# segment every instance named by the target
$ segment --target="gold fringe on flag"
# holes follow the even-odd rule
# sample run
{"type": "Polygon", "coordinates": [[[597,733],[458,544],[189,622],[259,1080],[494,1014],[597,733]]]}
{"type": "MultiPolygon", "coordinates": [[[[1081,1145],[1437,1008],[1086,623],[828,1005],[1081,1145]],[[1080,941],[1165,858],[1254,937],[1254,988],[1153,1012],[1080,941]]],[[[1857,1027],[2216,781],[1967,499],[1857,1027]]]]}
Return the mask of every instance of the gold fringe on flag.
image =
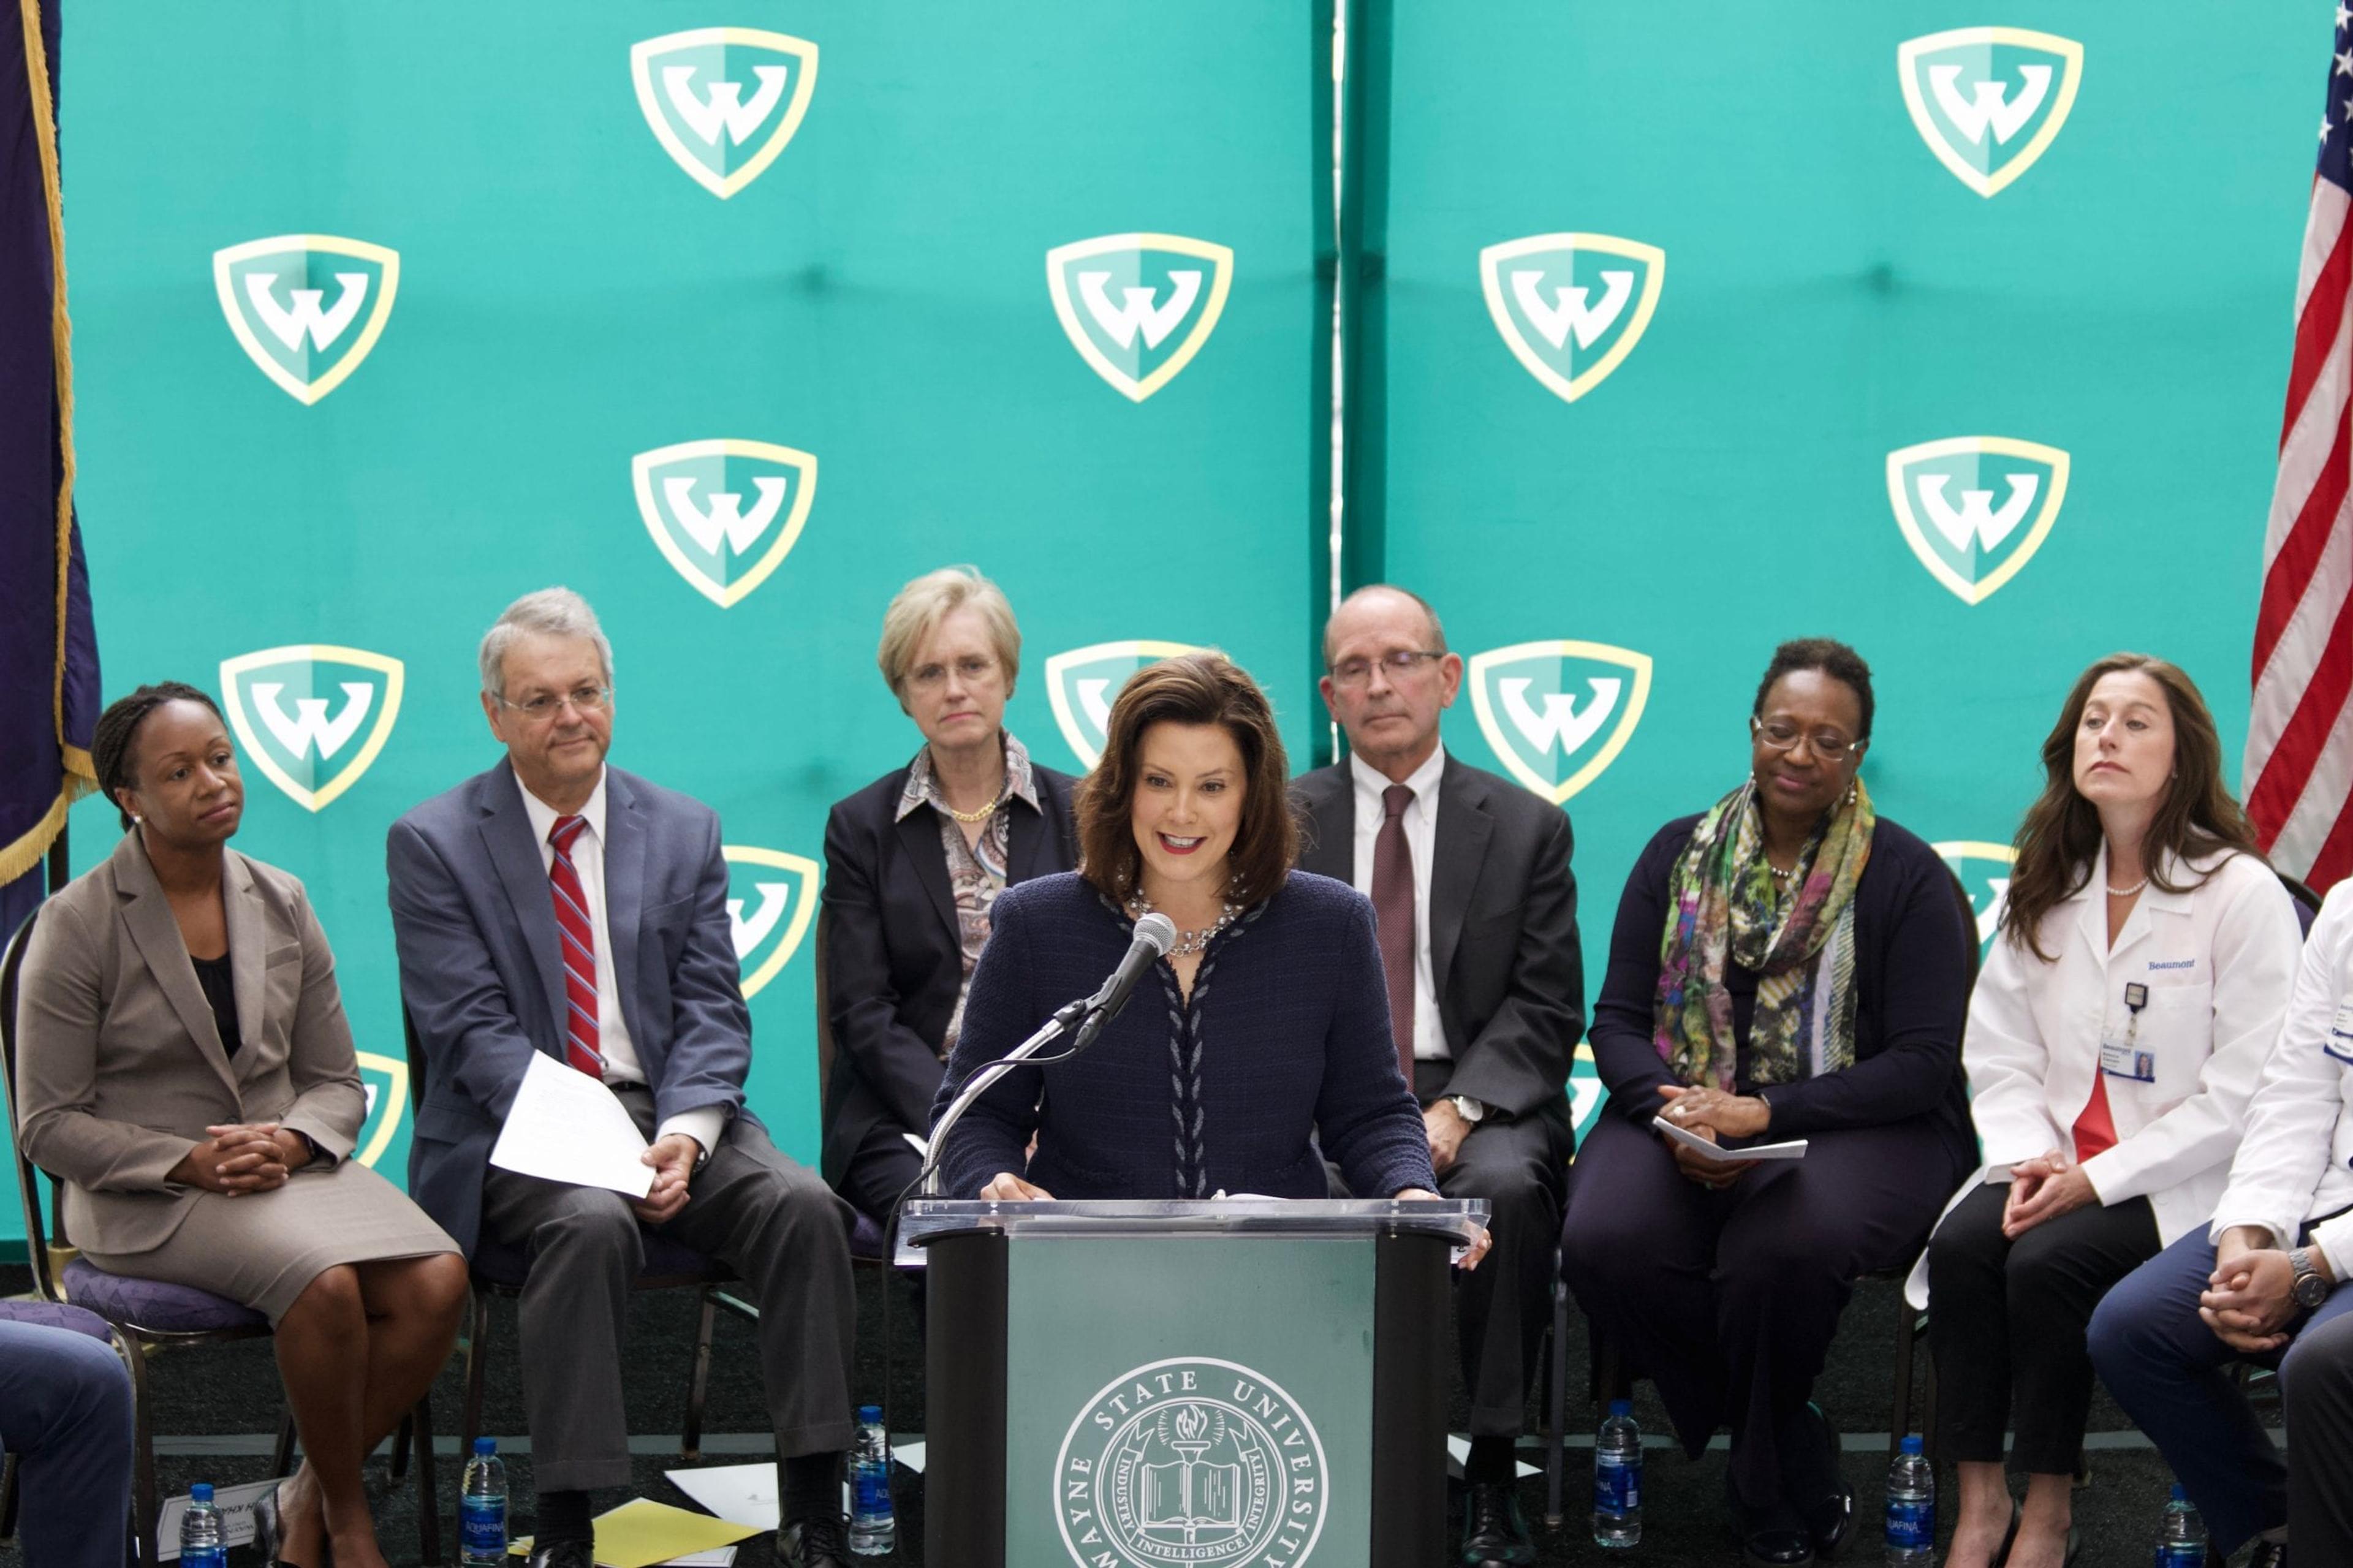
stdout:
{"type": "Polygon", "coordinates": [[[66,744],[64,731],[64,686],[76,465],[72,431],[73,399],[60,178],[54,106],[41,24],[40,0],[19,0],[26,68],[46,202],[52,261],[52,337],[60,438],[61,474],[57,499],[56,596],[57,642],[53,672],[53,721],[64,760],[58,795],[38,825],[12,843],[0,847],[0,884],[16,879],[37,866],[65,825],[69,806],[95,785],[94,765],[87,750],[66,744]]]}

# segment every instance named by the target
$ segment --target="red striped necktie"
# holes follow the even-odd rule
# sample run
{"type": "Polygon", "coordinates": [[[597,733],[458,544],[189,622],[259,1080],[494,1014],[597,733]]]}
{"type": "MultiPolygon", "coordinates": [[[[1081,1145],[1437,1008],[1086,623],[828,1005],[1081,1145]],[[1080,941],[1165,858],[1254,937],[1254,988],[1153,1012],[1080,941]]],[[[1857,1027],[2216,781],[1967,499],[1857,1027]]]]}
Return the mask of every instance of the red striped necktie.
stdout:
{"type": "Polygon", "coordinates": [[[549,872],[554,912],[561,935],[566,998],[566,1061],[575,1068],[602,1080],[603,1060],[600,1051],[598,994],[594,931],[581,879],[571,855],[572,847],[587,825],[583,816],[559,816],[548,835],[554,852],[549,872]]]}

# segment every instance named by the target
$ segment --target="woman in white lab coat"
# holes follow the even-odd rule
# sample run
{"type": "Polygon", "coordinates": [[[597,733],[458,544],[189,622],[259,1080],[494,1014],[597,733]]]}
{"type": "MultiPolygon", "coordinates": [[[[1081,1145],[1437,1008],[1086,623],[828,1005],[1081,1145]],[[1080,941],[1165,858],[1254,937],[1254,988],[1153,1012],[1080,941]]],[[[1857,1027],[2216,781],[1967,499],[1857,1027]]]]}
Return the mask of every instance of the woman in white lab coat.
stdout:
{"type": "Polygon", "coordinates": [[[2008,1543],[2007,1568],[2056,1568],[2072,1558],[2071,1493],[2093,1382],[2085,1324],[2107,1289],[2182,1234],[2206,1225],[2224,1187],[2253,1087],[2279,1026],[2298,956],[2299,931],[2290,897],[2256,849],[2247,818],[2224,786],[2214,722],[2193,684],[2173,665],[2121,653],[2100,660],[2081,675],[2042,750],[2047,785],[2022,822],[2002,927],[1973,993],[1963,1051],[1983,1164],[1948,1206],[1924,1258],[1945,1456],[1958,1462],[1960,1502],[1949,1568],[1988,1568],[2008,1543]],[[2002,1463],[2003,1431],[2015,1419],[2014,1464],[2030,1477],[2023,1511],[2012,1509],[2002,1463]]]}

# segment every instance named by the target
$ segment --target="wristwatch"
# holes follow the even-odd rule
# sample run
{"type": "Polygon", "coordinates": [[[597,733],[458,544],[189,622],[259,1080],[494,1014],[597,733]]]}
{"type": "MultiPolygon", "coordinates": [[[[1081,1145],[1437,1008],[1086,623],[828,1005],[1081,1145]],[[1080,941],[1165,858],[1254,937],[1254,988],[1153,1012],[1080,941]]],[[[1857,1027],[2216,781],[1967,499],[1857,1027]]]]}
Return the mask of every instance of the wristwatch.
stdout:
{"type": "Polygon", "coordinates": [[[1451,1103],[1458,1113],[1466,1122],[1476,1125],[1482,1121],[1487,1112],[1487,1107],[1482,1102],[1466,1096],[1457,1095],[1450,1097],[1451,1103]]]}
{"type": "Polygon", "coordinates": [[[2292,1293],[2297,1305],[2306,1310],[2316,1309],[2327,1300],[2333,1289],[2332,1282],[2315,1268],[2309,1248],[2296,1247],[2288,1254],[2294,1276],[2292,1293]]]}

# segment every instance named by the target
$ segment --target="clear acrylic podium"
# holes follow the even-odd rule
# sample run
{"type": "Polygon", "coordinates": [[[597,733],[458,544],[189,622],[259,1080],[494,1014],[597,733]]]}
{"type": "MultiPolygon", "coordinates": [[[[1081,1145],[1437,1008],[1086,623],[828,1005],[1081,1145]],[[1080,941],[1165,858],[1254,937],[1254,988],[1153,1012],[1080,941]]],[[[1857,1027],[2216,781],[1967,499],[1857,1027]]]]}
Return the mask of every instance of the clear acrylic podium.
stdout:
{"type": "Polygon", "coordinates": [[[938,1568],[1424,1568],[1446,1555],[1445,1414],[1452,1351],[1449,1259],[1486,1220],[1483,1202],[1282,1201],[1006,1203],[916,1198],[902,1211],[901,1239],[927,1255],[928,1289],[925,1560],[938,1568]]]}

